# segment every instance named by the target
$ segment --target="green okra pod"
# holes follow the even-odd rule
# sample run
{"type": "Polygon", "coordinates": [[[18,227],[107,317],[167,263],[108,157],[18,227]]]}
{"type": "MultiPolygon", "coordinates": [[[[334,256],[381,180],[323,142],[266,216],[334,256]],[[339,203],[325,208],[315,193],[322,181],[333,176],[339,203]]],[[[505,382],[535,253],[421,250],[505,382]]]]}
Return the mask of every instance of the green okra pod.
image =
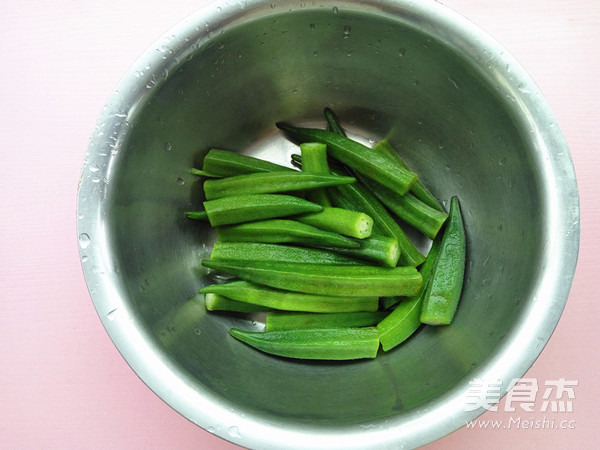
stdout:
{"type": "Polygon", "coordinates": [[[378,181],[402,194],[406,193],[417,178],[416,174],[408,170],[399,169],[396,165],[391,163],[388,157],[356,141],[330,131],[312,128],[301,128],[278,122],[277,126],[288,135],[303,142],[321,142],[327,145],[329,154],[346,165],[370,178],[378,181]]]}
{"type": "Polygon", "coordinates": [[[237,301],[221,295],[213,293],[205,293],[205,306],[208,311],[222,311],[246,313],[272,311],[272,308],[245,302],[237,301]]]}
{"type": "Polygon", "coordinates": [[[253,173],[262,172],[260,173],[275,171],[293,171],[294,169],[258,158],[241,154],[228,150],[214,149],[210,149],[205,156],[203,162],[203,172],[218,177],[225,177],[253,173]]]}
{"type": "Polygon", "coordinates": [[[352,205],[352,209],[364,212],[373,218],[374,226],[377,231],[396,239],[400,248],[400,256],[398,264],[417,266],[423,262],[425,258],[414,245],[399,225],[377,198],[361,183],[356,183],[352,185],[340,186],[331,189],[330,194],[333,203],[337,205],[352,205]]]}
{"type": "Polygon", "coordinates": [[[450,203],[449,218],[444,230],[439,252],[433,271],[425,292],[420,318],[421,322],[432,325],[446,325],[451,323],[455,314],[461,295],[464,278],[466,255],[466,236],[458,198],[453,196],[450,203]]]}
{"type": "Polygon", "coordinates": [[[358,240],[359,248],[331,248],[331,251],[354,258],[389,267],[395,267],[398,263],[400,256],[400,248],[396,239],[387,236],[375,235],[371,235],[370,237],[358,240]]]}
{"type": "Polygon", "coordinates": [[[240,260],[282,262],[293,262],[317,264],[340,265],[361,265],[361,261],[348,256],[324,249],[304,247],[289,245],[249,242],[224,242],[218,241],[214,243],[211,259],[218,260],[240,260]]]}
{"type": "MultiPolygon", "coordinates": [[[[327,148],[325,144],[319,143],[308,142],[300,144],[300,148],[304,163],[301,171],[309,173],[330,174],[327,158],[327,148]]],[[[331,203],[329,199],[325,188],[319,188],[308,191],[306,194],[306,199],[324,206],[331,206],[331,203]]]]}
{"type": "MultiPolygon", "coordinates": [[[[333,187],[328,189],[328,195],[334,205],[341,208],[365,213],[373,219],[372,233],[386,235],[396,239],[400,248],[400,258],[398,264],[418,266],[426,259],[414,245],[406,235],[404,231],[377,198],[361,181],[353,184],[333,187]]],[[[301,166],[302,162],[301,156],[296,154],[292,154],[292,162],[301,166]]],[[[343,168],[337,167],[331,167],[332,172],[340,175],[344,173],[343,168]]]]}
{"type": "Polygon", "coordinates": [[[263,284],[275,288],[321,295],[348,296],[392,296],[399,295],[406,296],[415,295],[419,292],[422,282],[421,274],[413,266],[385,267],[372,266],[332,265],[314,264],[291,262],[281,262],[275,263],[267,261],[231,260],[223,261],[210,259],[201,261],[204,266],[233,275],[251,282],[263,284]]]}
{"type": "Polygon", "coordinates": [[[277,331],[295,329],[315,329],[354,327],[376,326],[388,313],[383,311],[363,311],[340,313],[307,313],[301,312],[271,311],[266,315],[265,326],[265,331],[277,331]]]}
{"type": "Polygon", "coordinates": [[[420,231],[431,239],[434,239],[448,217],[447,213],[432,208],[411,193],[400,195],[375,181],[366,184],[361,175],[357,175],[363,182],[380,201],[385,207],[403,221],[414,228],[420,231]]]}
{"type": "Polygon", "coordinates": [[[204,182],[204,191],[207,201],[230,196],[254,194],[274,194],[288,192],[309,190],[316,188],[354,183],[356,178],[326,174],[318,174],[295,171],[275,171],[277,172],[254,173],[214,179],[209,179],[204,182]]]}
{"type": "Polygon", "coordinates": [[[285,219],[267,219],[269,220],[256,221],[234,225],[224,226],[216,228],[217,235],[220,240],[224,242],[254,242],[278,244],[284,243],[295,244],[306,246],[329,247],[360,248],[360,244],[354,240],[341,234],[320,229],[300,222],[295,220],[285,219]]]}
{"type": "MultiPolygon", "coordinates": [[[[419,177],[413,184],[410,189],[410,192],[430,207],[440,211],[444,212],[444,208],[436,197],[431,192],[422,181],[419,177]]],[[[389,143],[386,139],[380,141],[373,146],[373,149],[387,155],[390,159],[401,167],[407,170],[411,170],[405,162],[389,143]]]]}
{"type": "Polygon", "coordinates": [[[373,219],[367,214],[342,208],[324,206],[319,212],[296,216],[294,220],[325,230],[360,239],[368,238],[371,234],[373,225],[373,219]]]}
{"type": "Polygon", "coordinates": [[[237,339],[257,349],[269,354],[292,358],[330,360],[346,360],[366,358],[373,358],[377,355],[379,344],[376,328],[371,327],[363,328],[350,328],[318,329],[259,332],[248,331],[235,328],[230,330],[230,334],[237,339]]]}
{"type": "Polygon", "coordinates": [[[345,296],[340,296],[309,294],[273,288],[260,284],[239,280],[205,286],[197,292],[204,294],[218,294],[234,300],[279,310],[324,313],[351,312],[360,311],[376,311],[378,307],[378,297],[370,295],[353,297],[345,296]]]}
{"type": "Polygon", "coordinates": [[[381,344],[384,351],[387,351],[395,347],[404,341],[414,333],[422,324],[420,318],[423,301],[428,283],[431,278],[431,274],[436,262],[441,242],[441,234],[434,241],[427,255],[426,260],[421,267],[420,272],[423,278],[423,284],[420,292],[414,296],[400,300],[393,311],[377,325],[381,344]]]}
{"type": "Polygon", "coordinates": [[[224,225],[228,225],[266,219],[283,217],[313,212],[317,212],[322,210],[322,206],[294,196],[281,194],[254,194],[248,195],[231,196],[207,201],[203,203],[210,224],[214,227],[224,225]]]}

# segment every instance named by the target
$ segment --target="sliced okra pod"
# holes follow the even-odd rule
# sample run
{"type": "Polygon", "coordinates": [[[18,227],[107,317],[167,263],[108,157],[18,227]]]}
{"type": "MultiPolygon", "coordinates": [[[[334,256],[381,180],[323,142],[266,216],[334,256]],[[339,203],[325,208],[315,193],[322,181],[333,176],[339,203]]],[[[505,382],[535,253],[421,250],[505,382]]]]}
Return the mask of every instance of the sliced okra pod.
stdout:
{"type": "Polygon", "coordinates": [[[344,205],[347,207],[349,203],[353,209],[364,212],[373,218],[374,226],[378,231],[380,230],[387,235],[396,239],[400,248],[400,258],[398,264],[417,266],[424,262],[425,258],[414,245],[399,225],[377,198],[365,187],[360,182],[352,185],[340,186],[331,189],[330,196],[334,204],[344,205]]]}
{"type": "Polygon", "coordinates": [[[356,178],[326,174],[318,174],[295,171],[272,171],[274,172],[254,173],[206,180],[203,186],[206,199],[211,200],[230,196],[254,194],[272,194],[297,191],[301,191],[323,187],[354,183],[356,178]]]}
{"type": "Polygon", "coordinates": [[[359,239],[367,238],[371,235],[373,224],[373,219],[367,214],[342,208],[325,206],[319,212],[296,216],[295,220],[324,230],[359,239]]]}
{"type": "MultiPolygon", "coordinates": [[[[304,163],[301,170],[308,173],[330,174],[327,158],[327,148],[325,144],[319,143],[308,142],[300,144],[300,148],[304,163]]],[[[306,194],[307,199],[323,206],[331,206],[331,202],[328,197],[326,188],[319,188],[308,191],[306,194]]]]}
{"type": "Polygon", "coordinates": [[[225,177],[259,172],[284,171],[293,171],[294,169],[258,158],[241,154],[228,150],[214,149],[210,149],[203,159],[203,172],[216,176],[225,177]]]}
{"type": "Polygon", "coordinates": [[[283,217],[305,213],[316,212],[322,210],[322,206],[294,196],[281,194],[255,194],[251,195],[242,195],[225,197],[213,200],[208,200],[203,203],[209,222],[214,227],[224,225],[228,225],[266,219],[283,217]]]}
{"type": "MultiPolygon", "coordinates": [[[[447,213],[432,208],[411,193],[401,195],[384,186],[373,180],[368,184],[361,180],[381,202],[390,211],[398,218],[409,225],[420,231],[431,239],[434,239],[448,217],[447,213]]],[[[361,179],[361,175],[357,175],[361,179]]]]}
{"type": "Polygon", "coordinates": [[[334,232],[323,230],[295,220],[285,219],[267,219],[269,220],[256,221],[234,225],[224,226],[216,228],[217,235],[220,240],[224,242],[249,242],[272,243],[272,244],[283,243],[298,244],[306,246],[336,247],[353,248],[359,248],[361,244],[350,238],[334,232]]]}
{"type": "Polygon", "coordinates": [[[364,311],[376,311],[378,307],[378,298],[374,296],[353,297],[309,294],[290,291],[282,289],[277,289],[262,285],[241,280],[218,284],[214,284],[203,287],[198,292],[202,294],[212,293],[222,295],[234,300],[279,310],[290,311],[299,311],[321,313],[330,313],[364,311]]]}
{"type": "Polygon", "coordinates": [[[309,313],[299,312],[271,311],[266,315],[265,324],[265,331],[277,331],[294,329],[337,328],[374,326],[384,318],[388,313],[383,311],[367,311],[328,313],[309,313]]]}
{"type": "Polygon", "coordinates": [[[466,236],[458,198],[453,196],[450,203],[449,218],[444,231],[438,257],[426,290],[420,317],[421,322],[432,325],[446,325],[451,323],[455,314],[461,295],[464,278],[466,255],[466,236]]]}
{"type": "Polygon", "coordinates": [[[420,272],[423,278],[423,284],[420,293],[414,296],[400,300],[393,311],[377,325],[379,333],[382,350],[387,351],[395,347],[404,341],[414,333],[422,324],[420,317],[423,301],[425,295],[426,287],[430,279],[432,271],[437,259],[441,242],[441,234],[434,241],[425,261],[421,267],[420,272]]]}
{"type": "Polygon", "coordinates": [[[203,266],[233,275],[251,282],[263,284],[275,288],[321,295],[348,296],[393,296],[397,295],[406,296],[416,295],[420,290],[422,282],[421,274],[412,266],[385,267],[371,266],[333,265],[313,264],[293,262],[279,262],[239,260],[214,260],[210,259],[202,261],[203,266]]]}
{"type": "MultiPolygon", "coordinates": [[[[439,201],[436,196],[431,193],[431,192],[422,181],[421,179],[417,179],[411,187],[410,192],[426,204],[436,210],[444,212],[444,208],[439,201]]],[[[380,141],[373,146],[373,150],[380,151],[389,156],[391,160],[398,164],[401,167],[407,170],[411,170],[409,167],[397,152],[393,148],[386,139],[380,141]]]]}
{"type": "Polygon", "coordinates": [[[252,242],[224,242],[216,241],[213,247],[211,259],[220,260],[239,260],[285,262],[293,262],[317,264],[342,265],[359,265],[363,264],[358,260],[348,256],[324,249],[279,244],[275,244],[252,242]]]}
{"type": "Polygon", "coordinates": [[[377,235],[371,235],[370,237],[358,240],[360,247],[356,248],[330,248],[334,252],[361,260],[364,260],[381,265],[389,267],[395,267],[398,263],[401,253],[400,248],[396,239],[387,236],[377,235]]]}
{"type": "Polygon", "coordinates": [[[255,332],[232,328],[229,333],[237,339],[257,349],[269,354],[292,358],[330,360],[348,360],[366,358],[373,358],[377,355],[379,343],[375,327],[366,327],[364,328],[345,328],[323,329],[292,330],[264,332],[255,332]]]}
{"type": "Polygon", "coordinates": [[[263,306],[234,300],[219,294],[211,293],[205,293],[205,306],[208,311],[222,311],[246,313],[257,312],[265,312],[270,311],[273,309],[263,306]]]}

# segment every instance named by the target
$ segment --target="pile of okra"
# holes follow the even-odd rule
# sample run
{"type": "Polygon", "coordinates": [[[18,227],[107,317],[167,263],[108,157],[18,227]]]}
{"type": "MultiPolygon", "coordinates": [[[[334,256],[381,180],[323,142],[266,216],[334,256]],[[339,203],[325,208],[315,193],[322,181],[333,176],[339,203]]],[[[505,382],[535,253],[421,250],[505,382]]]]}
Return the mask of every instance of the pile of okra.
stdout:
{"type": "Polygon", "coordinates": [[[228,275],[199,290],[209,311],[232,311],[238,313],[266,312],[264,332],[234,328],[230,330],[231,336],[265,353],[290,358],[343,360],[375,357],[380,348],[387,352],[402,343],[423,325],[449,325],[455,314],[463,285],[466,251],[465,232],[457,196],[451,196],[448,212],[385,139],[370,147],[348,138],[332,110],[324,108],[327,129],[303,128],[281,123],[275,124],[291,140],[299,145],[299,154],[293,154],[290,167],[225,150],[209,149],[200,168],[190,171],[202,178],[205,199],[202,210],[186,212],[188,218],[208,221],[218,236],[210,257],[201,262],[210,272],[228,275]],[[407,236],[405,227],[412,227],[432,241],[429,251],[424,256],[407,236]]]}

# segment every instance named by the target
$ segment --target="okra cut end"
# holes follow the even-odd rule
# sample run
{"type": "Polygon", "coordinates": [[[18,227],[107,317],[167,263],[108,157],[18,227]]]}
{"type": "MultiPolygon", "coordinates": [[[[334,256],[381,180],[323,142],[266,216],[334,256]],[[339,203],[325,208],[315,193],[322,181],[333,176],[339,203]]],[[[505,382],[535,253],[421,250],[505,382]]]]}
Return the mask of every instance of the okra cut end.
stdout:
{"type": "Polygon", "coordinates": [[[458,302],[454,305],[448,305],[447,299],[440,297],[430,297],[429,302],[439,306],[436,308],[431,307],[423,309],[420,318],[421,323],[434,326],[447,325],[451,324],[457,308],[458,302]]]}
{"type": "Polygon", "coordinates": [[[361,213],[358,219],[357,224],[357,233],[356,237],[360,239],[368,238],[372,233],[373,224],[373,220],[368,214],[361,213]]]}

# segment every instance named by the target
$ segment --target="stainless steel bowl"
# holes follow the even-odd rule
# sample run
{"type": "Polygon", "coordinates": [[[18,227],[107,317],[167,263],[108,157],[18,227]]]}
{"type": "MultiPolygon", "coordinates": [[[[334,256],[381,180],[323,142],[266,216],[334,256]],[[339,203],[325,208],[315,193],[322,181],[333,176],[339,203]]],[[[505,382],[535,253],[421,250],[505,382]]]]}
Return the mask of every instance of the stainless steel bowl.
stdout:
{"type": "Polygon", "coordinates": [[[533,81],[499,44],[460,15],[433,1],[386,0],[301,2],[253,0],[235,3],[221,1],[204,8],[166,34],[137,61],[118,86],[99,118],[85,157],[78,200],[78,231],[83,270],[98,314],[119,351],[143,381],[167,403],[202,428],[249,448],[398,448],[418,446],[450,433],[485,410],[467,411],[470,379],[503,380],[503,394],[510,380],[524,375],[549,339],[566,302],[576,263],[579,240],[578,192],[568,148],[553,115],[533,81]],[[201,185],[187,172],[212,145],[289,163],[290,146],[273,125],[277,120],[323,125],[322,107],[331,106],[354,137],[367,141],[387,137],[441,199],[460,196],[468,233],[469,254],[464,293],[453,325],[425,328],[399,348],[369,361],[330,363],[290,361],[252,351],[226,334],[229,326],[258,326],[227,315],[207,314],[194,293],[209,280],[199,261],[209,255],[214,236],[208,228],[185,219],[182,212],[201,205],[201,185]]]}

